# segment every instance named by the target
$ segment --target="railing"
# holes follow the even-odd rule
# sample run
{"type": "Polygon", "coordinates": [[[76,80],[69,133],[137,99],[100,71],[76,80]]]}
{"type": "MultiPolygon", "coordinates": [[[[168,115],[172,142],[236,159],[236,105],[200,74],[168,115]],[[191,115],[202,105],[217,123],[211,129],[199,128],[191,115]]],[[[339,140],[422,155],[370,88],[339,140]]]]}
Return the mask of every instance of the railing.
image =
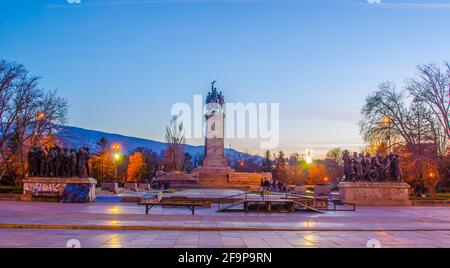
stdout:
{"type": "Polygon", "coordinates": [[[332,200],[333,204],[333,211],[337,211],[337,206],[340,205],[349,205],[353,207],[352,209],[341,209],[338,211],[356,211],[356,204],[352,203],[345,202],[338,200],[332,200]]]}
{"type": "MultiPolygon", "coordinates": [[[[261,196],[263,201],[269,201],[271,198],[271,196],[281,196],[285,198],[286,199],[294,198],[298,198],[311,199],[313,202],[313,208],[315,205],[316,198],[312,196],[303,195],[290,193],[283,193],[271,192],[267,194],[266,191],[262,190],[258,190],[256,191],[252,191],[239,194],[232,195],[221,198],[217,200],[217,209],[219,210],[224,202],[225,201],[234,198],[242,196],[242,201],[247,201],[249,196],[249,195],[254,194],[261,196]]],[[[233,203],[235,202],[230,202],[233,203]]]]}
{"type": "Polygon", "coordinates": [[[222,205],[222,201],[226,200],[240,196],[245,196],[244,200],[247,200],[248,198],[248,194],[250,193],[254,193],[252,192],[247,192],[243,193],[234,195],[227,196],[219,199],[217,200],[218,208],[217,207],[218,211],[220,208],[221,203],[222,205]]]}

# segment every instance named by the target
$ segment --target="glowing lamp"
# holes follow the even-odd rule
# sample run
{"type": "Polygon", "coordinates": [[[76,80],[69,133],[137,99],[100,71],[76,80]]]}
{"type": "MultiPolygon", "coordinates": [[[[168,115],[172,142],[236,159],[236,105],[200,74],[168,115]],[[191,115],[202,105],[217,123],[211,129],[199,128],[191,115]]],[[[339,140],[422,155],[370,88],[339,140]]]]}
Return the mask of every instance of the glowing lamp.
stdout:
{"type": "Polygon", "coordinates": [[[36,116],[37,120],[41,120],[45,117],[45,113],[43,112],[41,112],[36,116]]]}
{"type": "Polygon", "coordinates": [[[121,145],[119,144],[114,144],[113,146],[112,144],[112,149],[117,151],[121,149],[121,145]]]}

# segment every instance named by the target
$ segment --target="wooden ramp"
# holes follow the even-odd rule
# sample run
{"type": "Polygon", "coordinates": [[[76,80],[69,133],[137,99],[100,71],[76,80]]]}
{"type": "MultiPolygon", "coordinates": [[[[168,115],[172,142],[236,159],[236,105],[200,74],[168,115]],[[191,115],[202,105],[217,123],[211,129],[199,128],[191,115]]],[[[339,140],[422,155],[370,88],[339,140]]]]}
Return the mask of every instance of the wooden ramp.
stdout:
{"type": "Polygon", "coordinates": [[[317,209],[307,205],[300,202],[298,202],[294,201],[294,204],[303,208],[307,210],[320,213],[324,213],[324,211],[320,210],[317,209]]]}
{"type": "Polygon", "coordinates": [[[245,203],[245,199],[243,199],[238,201],[237,201],[224,206],[225,207],[220,207],[215,211],[218,212],[223,212],[228,210],[239,205],[241,205],[245,203]]]}
{"type": "Polygon", "coordinates": [[[242,197],[243,198],[232,203],[221,206],[221,203],[219,199],[218,205],[217,212],[232,211],[246,211],[244,212],[253,211],[260,211],[261,206],[267,212],[273,212],[274,209],[280,212],[283,211],[292,213],[300,209],[308,211],[320,213],[324,213],[324,212],[305,203],[300,202],[286,197],[276,197],[278,196],[267,197],[263,195],[259,196],[255,195],[251,196],[247,193],[243,194],[226,197],[223,199],[230,198],[242,197]],[[241,205],[244,207],[241,209],[236,209],[236,207],[241,205]]]}

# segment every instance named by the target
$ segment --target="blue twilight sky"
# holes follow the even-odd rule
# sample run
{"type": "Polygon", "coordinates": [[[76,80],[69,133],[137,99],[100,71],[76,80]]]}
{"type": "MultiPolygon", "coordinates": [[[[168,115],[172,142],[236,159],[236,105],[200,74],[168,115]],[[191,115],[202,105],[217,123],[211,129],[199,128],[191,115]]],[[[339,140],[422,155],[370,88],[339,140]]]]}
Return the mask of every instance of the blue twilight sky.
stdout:
{"type": "MultiPolygon", "coordinates": [[[[450,1],[434,0],[169,0],[83,0],[78,4],[69,4],[72,0],[0,0],[0,58],[24,64],[31,73],[42,77],[41,86],[56,90],[70,102],[70,125],[157,140],[164,140],[164,128],[168,121],[172,104],[179,102],[193,103],[193,94],[207,94],[210,80],[218,80],[217,87],[223,91],[228,102],[279,102],[281,115],[281,139],[279,149],[302,152],[310,146],[318,157],[332,147],[356,148],[363,145],[357,125],[360,109],[368,93],[376,88],[378,83],[388,80],[403,84],[406,78],[413,75],[416,64],[450,60],[450,1]]],[[[226,145],[248,152],[260,152],[258,140],[229,140],[226,145]]],[[[192,140],[196,145],[202,141],[192,140]]]]}

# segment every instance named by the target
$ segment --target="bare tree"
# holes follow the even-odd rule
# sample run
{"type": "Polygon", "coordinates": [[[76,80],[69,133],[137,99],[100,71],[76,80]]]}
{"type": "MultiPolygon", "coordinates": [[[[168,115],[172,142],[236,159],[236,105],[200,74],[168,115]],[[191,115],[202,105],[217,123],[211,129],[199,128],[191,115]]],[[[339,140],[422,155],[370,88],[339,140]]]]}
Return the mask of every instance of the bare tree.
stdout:
{"type": "Polygon", "coordinates": [[[66,122],[67,106],[67,102],[63,99],[56,96],[56,91],[47,91],[38,87],[39,77],[29,75],[26,69],[21,64],[0,61],[0,166],[1,172],[0,179],[9,168],[13,156],[15,162],[20,162],[20,176],[24,177],[26,172],[25,161],[26,152],[30,147],[35,146],[41,141],[43,136],[52,134],[59,125],[66,122]]]}
{"type": "Polygon", "coordinates": [[[407,143],[414,143],[414,138],[408,122],[412,122],[410,118],[408,118],[409,114],[405,101],[405,92],[397,92],[394,84],[390,82],[384,82],[378,86],[378,90],[366,98],[366,102],[361,111],[363,118],[359,123],[364,140],[367,142],[374,140],[393,140],[397,142],[390,144],[391,147],[396,145],[399,139],[403,140],[407,143]]]}
{"type": "Polygon", "coordinates": [[[430,189],[434,190],[443,175],[448,174],[447,158],[448,151],[449,129],[449,80],[450,68],[447,75],[435,65],[423,65],[418,67],[420,72],[419,76],[410,80],[405,90],[397,91],[393,83],[387,82],[380,84],[377,90],[366,98],[366,102],[361,111],[363,118],[359,123],[361,132],[365,141],[370,144],[387,144],[387,150],[402,147],[404,163],[410,169],[412,177],[426,179],[430,189]],[[429,183],[432,179],[434,183],[429,183]]]}
{"type": "Polygon", "coordinates": [[[410,79],[407,89],[414,97],[425,103],[432,112],[436,120],[449,140],[450,136],[450,124],[449,120],[450,110],[450,66],[447,62],[442,69],[439,65],[431,64],[420,65],[417,67],[418,73],[415,78],[410,79]]]}
{"type": "Polygon", "coordinates": [[[166,140],[167,146],[164,152],[164,160],[166,169],[172,171],[181,171],[184,161],[185,154],[184,152],[185,136],[184,138],[183,124],[178,122],[177,116],[173,116],[169,123],[169,126],[166,127],[166,134],[165,138],[166,140]]]}

